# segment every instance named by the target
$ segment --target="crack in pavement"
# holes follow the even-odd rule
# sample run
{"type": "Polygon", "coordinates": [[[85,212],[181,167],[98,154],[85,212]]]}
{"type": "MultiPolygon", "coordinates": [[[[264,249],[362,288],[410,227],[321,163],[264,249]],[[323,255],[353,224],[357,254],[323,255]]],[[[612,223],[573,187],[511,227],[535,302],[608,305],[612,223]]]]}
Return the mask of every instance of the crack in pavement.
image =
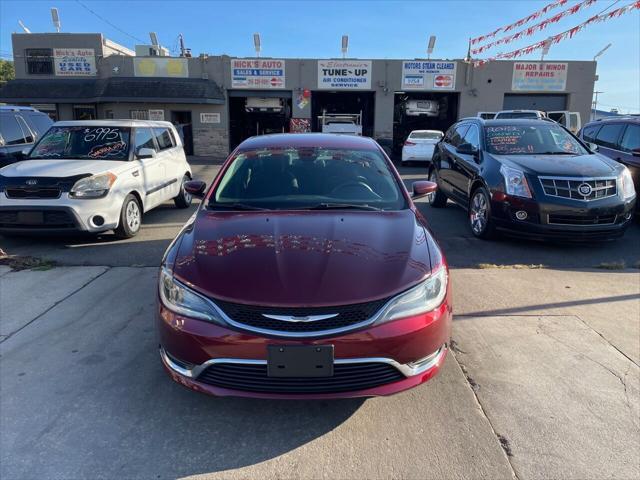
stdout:
{"type": "MultiPolygon", "coordinates": [[[[496,438],[504,454],[506,460],[511,470],[513,477],[517,480],[520,478],[517,473],[511,460],[514,455],[513,454],[510,443],[507,437],[498,433],[495,429],[477,394],[477,390],[481,387],[472,379],[467,374],[467,368],[461,361],[457,355],[462,352],[457,346],[451,349],[452,355],[467,381],[472,392],[477,405],[490,427],[492,432],[496,438]]],[[[452,338],[451,343],[457,345],[457,343],[452,338]]]]}
{"type": "Polygon", "coordinates": [[[39,314],[16,330],[0,340],[0,344],[4,342],[18,333],[27,327],[46,314],[58,305],[65,301],[72,296],[102,276],[106,273],[111,270],[111,267],[107,267],[104,271],[92,278],[78,288],[73,291],[64,297],[54,303],[48,308],[46,310],[39,314]]]}

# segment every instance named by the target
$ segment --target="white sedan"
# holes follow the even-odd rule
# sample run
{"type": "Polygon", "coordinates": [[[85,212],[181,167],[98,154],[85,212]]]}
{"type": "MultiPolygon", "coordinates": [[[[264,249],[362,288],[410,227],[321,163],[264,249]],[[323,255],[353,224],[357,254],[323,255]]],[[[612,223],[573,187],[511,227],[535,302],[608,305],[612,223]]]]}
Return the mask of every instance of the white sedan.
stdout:
{"type": "Polygon", "coordinates": [[[143,214],[168,200],[173,200],[178,208],[187,208],[193,200],[183,185],[191,178],[191,169],[187,161],[180,138],[171,123],[133,120],[96,120],[92,121],[65,121],[54,124],[23,160],[0,169],[0,234],[66,231],[101,232],[113,229],[118,237],[127,238],[136,235],[140,228],[143,214]]]}
{"type": "Polygon", "coordinates": [[[443,132],[438,130],[416,130],[412,131],[403,145],[401,161],[402,165],[412,161],[424,161],[429,162],[431,161],[435,146],[444,136],[443,132]]]}

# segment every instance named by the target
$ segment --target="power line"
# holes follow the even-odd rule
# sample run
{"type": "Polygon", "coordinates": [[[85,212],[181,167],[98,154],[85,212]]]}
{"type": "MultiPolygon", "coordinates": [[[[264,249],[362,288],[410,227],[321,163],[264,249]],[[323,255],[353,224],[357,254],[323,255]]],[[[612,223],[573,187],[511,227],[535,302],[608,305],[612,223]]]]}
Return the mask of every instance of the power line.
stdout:
{"type": "Polygon", "coordinates": [[[117,26],[94,11],[82,2],[79,0],[75,0],[76,2],[92,14],[113,28],[133,39],[139,42],[144,44],[146,42],[134,36],[123,30],[117,26]]]}

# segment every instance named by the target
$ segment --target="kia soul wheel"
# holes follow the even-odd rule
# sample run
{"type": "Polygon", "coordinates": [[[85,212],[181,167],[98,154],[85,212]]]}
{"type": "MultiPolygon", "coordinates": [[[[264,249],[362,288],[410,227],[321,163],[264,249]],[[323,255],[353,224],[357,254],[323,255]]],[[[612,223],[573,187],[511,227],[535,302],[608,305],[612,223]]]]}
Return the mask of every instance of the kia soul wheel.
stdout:
{"type": "Polygon", "coordinates": [[[116,236],[123,238],[130,238],[136,235],[139,231],[141,224],[142,216],[142,212],[140,204],[137,198],[133,194],[129,194],[125,199],[121,212],[119,224],[115,231],[116,236]]]}

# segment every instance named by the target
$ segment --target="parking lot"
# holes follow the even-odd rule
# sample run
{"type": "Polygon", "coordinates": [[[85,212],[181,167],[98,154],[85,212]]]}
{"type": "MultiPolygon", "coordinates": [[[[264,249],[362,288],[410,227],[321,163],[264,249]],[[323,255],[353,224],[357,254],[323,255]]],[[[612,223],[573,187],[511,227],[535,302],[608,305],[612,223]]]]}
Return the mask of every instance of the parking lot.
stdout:
{"type": "MultiPolygon", "coordinates": [[[[452,350],[437,378],[424,385],[393,397],[334,401],[270,401],[206,397],[183,388],[166,377],[159,359],[153,322],[157,269],[166,246],[195,209],[177,210],[170,203],[147,214],[140,234],[131,240],[117,240],[110,234],[77,238],[0,238],[0,247],[8,255],[41,259],[38,269],[17,271],[0,266],[1,359],[0,434],[0,476],[4,479],[57,478],[170,478],[196,476],[211,478],[640,478],[640,223],[633,224],[623,239],[610,243],[573,246],[504,239],[492,242],[475,239],[468,229],[465,212],[451,203],[444,209],[432,209],[422,200],[419,205],[446,254],[453,276],[454,320],[452,350]]],[[[196,178],[211,181],[221,162],[198,157],[191,160],[196,178]]],[[[405,183],[424,178],[424,168],[400,168],[405,183]]]]}

